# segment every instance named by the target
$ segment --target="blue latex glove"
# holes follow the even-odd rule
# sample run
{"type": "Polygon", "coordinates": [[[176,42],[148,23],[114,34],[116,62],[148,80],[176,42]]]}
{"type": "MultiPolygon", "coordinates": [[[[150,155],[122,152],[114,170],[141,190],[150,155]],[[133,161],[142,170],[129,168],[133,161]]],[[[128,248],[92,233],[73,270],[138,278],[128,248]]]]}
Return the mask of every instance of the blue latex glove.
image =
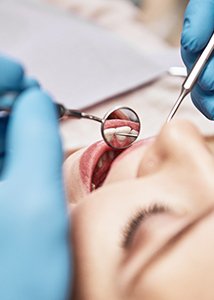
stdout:
{"type": "MultiPolygon", "coordinates": [[[[25,73],[23,68],[19,63],[4,56],[0,55],[0,107],[10,107],[13,103],[16,95],[27,89],[27,88],[39,86],[38,82],[35,80],[25,76],[25,73]]],[[[1,172],[5,151],[5,137],[8,119],[9,118],[0,116],[0,170],[1,172]]]]}
{"type": "Polygon", "coordinates": [[[38,86],[38,82],[34,79],[25,76],[24,70],[21,64],[13,59],[10,58],[6,56],[0,55],[0,67],[1,65],[0,74],[0,91],[1,93],[8,90],[13,91],[19,91],[24,89],[28,87],[38,86]]]}
{"type": "MultiPolygon", "coordinates": [[[[69,233],[69,225],[62,180],[62,152],[57,117],[55,107],[49,96],[37,88],[29,88],[17,97],[8,124],[6,139],[6,153],[3,170],[1,174],[0,183],[0,299],[9,300],[62,300],[67,299],[71,276],[70,272],[71,268],[69,233]]],[[[12,82],[0,80],[2,90],[19,88],[19,84],[15,87],[12,82]]]]}
{"type": "MultiPolygon", "coordinates": [[[[183,60],[186,65],[188,70],[190,70],[197,58],[201,53],[204,48],[207,44],[210,38],[214,31],[214,0],[190,0],[190,1],[185,14],[184,25],[181,42],[181,52],[183,60]]],[[[206,68],[192,92],[192,98],[193,102],[198,109],[209,119],[214,120],[214,54],[206,67],[206,68]]]]}

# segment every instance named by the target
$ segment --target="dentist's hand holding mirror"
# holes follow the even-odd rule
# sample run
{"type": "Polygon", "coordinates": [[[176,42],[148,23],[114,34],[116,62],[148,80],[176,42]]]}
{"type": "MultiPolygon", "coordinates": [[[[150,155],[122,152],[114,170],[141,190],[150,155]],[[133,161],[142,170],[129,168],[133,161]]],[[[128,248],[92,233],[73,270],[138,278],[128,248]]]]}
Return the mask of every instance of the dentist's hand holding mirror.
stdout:
{"type": "Polygon", "coordinates": [[[57,300],[68,299],[68,288],[71,284],[71,258],[69,238],[69,224],[62,179],[62,153],[56,109],[50,97],[40,89],[35,81],[30,81],[25,77],[23,68],[19,64],[4,57],[0,57],[0,90],[1,94],[0,106],[11,106],[11,94],[17,92],[16,100],[10,116],[0,115],[1,156],[2,160],[0,178],[0,239],[1,243],[0,256],[0,299],[9,300],[15,300],[19,299],[26,300],[57,300]]]}

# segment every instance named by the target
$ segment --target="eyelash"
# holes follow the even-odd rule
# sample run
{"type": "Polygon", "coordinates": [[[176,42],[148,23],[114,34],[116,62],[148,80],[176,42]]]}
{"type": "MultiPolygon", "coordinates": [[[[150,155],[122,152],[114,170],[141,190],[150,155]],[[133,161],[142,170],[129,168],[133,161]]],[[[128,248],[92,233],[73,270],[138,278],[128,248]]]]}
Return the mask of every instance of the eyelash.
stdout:
{"type": "Polygon", "coordinates": [[[164,213],[168,211],[170,209],[164,204],[159,204],[155,203],[147,207],[139,209],[130,219],[125,227],[122,232],[123,237],[122,242],[122,248],[127,248],[130,244],[134,233],[137,229],[141,222],[146,220],[148,218],[156,214],[164,213]]]}

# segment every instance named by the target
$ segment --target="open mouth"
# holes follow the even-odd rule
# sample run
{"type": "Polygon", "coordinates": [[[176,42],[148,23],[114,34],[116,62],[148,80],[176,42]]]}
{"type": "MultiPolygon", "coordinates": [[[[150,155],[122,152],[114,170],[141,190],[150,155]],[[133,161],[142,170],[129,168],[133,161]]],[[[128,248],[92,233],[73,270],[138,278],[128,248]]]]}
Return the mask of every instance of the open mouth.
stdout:
{"type": "Polygon", "coordinates": [[[101,141],[94,144],[87,149],[83,154],[80,160],[79,169],[80,167],[80,175],[87,192],[91,192],[97,188],[101,187],[111,167],[112,163],[115,159],[123,150],[114,150],[102,141],[101,141]]]}
{"type": "Polygon", "coordinates": [[[92,191],[102,186],[103,183],[110,169],[111,165],[114,160],[120,153],[121,152],[117,151],[118,152],[110,150],[105,152],[104,152],[99,159],[96,165],[92,175],[91,185],[91,189],[92,191]]]}
{"type": "MultiPolygon", "coordinates": [[[[119,155],[125,150],[123,149],[114,149],[107,145],[103,140],[94,144],[87,149],[83,154],[80,159],[79,167],[81,180],[85,189],[88,193],[102,186],[114,160],[119,155]]],[[[113,146],[120,148],[125,145],[126,141],[130,145],[129,137],[120,136],[116,134],[117,132],[137,134],[140,129],[140,124],[131,121],[123,120],[109,120],[105,124],[104,130],[107,137],[113,146]]]]}

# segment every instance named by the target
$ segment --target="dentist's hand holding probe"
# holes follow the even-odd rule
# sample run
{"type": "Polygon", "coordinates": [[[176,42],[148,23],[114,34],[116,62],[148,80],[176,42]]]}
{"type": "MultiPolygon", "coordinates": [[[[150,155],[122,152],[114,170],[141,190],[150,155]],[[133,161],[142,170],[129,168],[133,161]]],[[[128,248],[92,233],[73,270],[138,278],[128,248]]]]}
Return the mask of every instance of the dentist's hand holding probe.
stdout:
{"type": "MultiPolygon", "coordinates": [[[[197,58],[202,52],[214,32],[214,0],[190,0],[185,14],[183,31],[182,35],[181,44],[181,51],[183,60],[186,65],[188,70],[190,70],[197,58]]],[[[209,119],[214,120],[214,53],[202,75],[199,79],[198,83],[193,90],[192,94],[191,94],[193,102],[198,109],[209,119]]]]}

